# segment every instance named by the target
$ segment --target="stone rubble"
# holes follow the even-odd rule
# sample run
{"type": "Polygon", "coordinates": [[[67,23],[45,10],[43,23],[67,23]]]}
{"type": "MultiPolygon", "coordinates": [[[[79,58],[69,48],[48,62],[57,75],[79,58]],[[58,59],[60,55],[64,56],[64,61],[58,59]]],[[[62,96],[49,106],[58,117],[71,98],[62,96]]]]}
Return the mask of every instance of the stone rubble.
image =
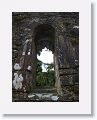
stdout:
{"type": "Polygon", "coordinates": [[[44,100],[58,101],[59,98],[58,95],[54,95],[54,93],[39,93],[41,94],[35,93],[31,93],[33,94],[29,94],[28,97],[29,99],[33,99],[37,101],[44,100]]]}

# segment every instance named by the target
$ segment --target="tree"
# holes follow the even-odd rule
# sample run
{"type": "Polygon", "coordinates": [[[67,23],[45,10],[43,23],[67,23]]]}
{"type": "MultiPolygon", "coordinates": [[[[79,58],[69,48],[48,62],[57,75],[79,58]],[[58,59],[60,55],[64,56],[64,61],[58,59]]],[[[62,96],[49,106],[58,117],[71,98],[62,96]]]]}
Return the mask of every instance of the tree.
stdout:
{"type": "Polygon", "coordinates": [[[52,64],[45,64],[47,67],[46,68],[47,72],[42,72],[42,64],[43,64],[45,63],[41,63],[43,62],[37,59],[37,76],[36,85],[42,87],[49,86],[47,87],[54,86],[55,80],[54,73],[54,69],[53,71],[54,65],[52,64]]]}

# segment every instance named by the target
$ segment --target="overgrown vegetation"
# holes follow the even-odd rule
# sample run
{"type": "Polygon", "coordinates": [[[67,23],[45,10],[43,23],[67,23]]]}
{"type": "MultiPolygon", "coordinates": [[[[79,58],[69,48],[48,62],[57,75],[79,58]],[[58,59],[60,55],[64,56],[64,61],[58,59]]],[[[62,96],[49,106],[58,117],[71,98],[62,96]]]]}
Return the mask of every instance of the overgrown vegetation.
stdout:
{"type": "Polygon", "coordinates": [[[55,83],[54,70],[52,70],[54,66],[53,64],[44,64],[47,65],[46,70],[46,72],[42,72],[42,65],[43,63],[39,60],[37,60],[37,75],[36,86],[41,87],[53,87],[55,83]]]}

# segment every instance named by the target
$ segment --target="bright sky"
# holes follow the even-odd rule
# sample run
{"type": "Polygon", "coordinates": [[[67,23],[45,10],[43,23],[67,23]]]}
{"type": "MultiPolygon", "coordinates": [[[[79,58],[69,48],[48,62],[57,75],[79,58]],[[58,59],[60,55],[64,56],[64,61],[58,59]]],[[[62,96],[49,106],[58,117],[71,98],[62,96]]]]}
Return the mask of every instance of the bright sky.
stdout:
{"type": "Polygon", "coordinates": [[[37,55],[37,58],[43,62],[44,63],[49,63],[49,64],[53,62],[53,56],[52,51],[51,51],[45,47],[46,48],[42,49],[42,51],[40,55],[41,56],[37,55]]]}
{"type": "MultiPolygon", "coordinates": [[[[37,58],[44,63],[49,63],[50,65],[53,61],[53,56],[52,51],[51,51],[45,47],[46,48],[42,49],[42,51],[40,55],[41,56],[37,55],[37,58]]],[[[43,64],[42,67],[43,72],[46,72],[46,69],[43,64]]]]}

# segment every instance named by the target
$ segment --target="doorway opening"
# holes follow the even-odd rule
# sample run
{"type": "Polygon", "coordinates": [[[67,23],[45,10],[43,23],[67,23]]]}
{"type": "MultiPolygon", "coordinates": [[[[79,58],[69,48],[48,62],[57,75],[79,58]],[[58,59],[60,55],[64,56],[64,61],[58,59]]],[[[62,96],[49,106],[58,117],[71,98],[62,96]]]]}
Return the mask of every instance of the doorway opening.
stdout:
{"type": "Polygon", "coordinates": [[[54,63],[52,51],[51,51],[45,47],[46,48],[42,49],[42,51],[40,55],[41,56],[37,55],[37,73],[36,77],[37,75],[36,80],[36,86],[39,87],[46,88],[50,88],[55,86],[55,80],[54,67],[54,63]]]}
{"type": "Polygon", "coordinates": [[[50,25],[46,24],[41,24],[43,25],[39,25],[35,30],[35,42],[36,56],[37,54],[36,59],[37,59],[36,66],[36,87],[41,88],[54,88],[55,86],[55,73],[54,60],[54,56],[55,46],[54,48],[55,44],[54,46],[55,42],[55,32],[54,28],[50,25]]]}

